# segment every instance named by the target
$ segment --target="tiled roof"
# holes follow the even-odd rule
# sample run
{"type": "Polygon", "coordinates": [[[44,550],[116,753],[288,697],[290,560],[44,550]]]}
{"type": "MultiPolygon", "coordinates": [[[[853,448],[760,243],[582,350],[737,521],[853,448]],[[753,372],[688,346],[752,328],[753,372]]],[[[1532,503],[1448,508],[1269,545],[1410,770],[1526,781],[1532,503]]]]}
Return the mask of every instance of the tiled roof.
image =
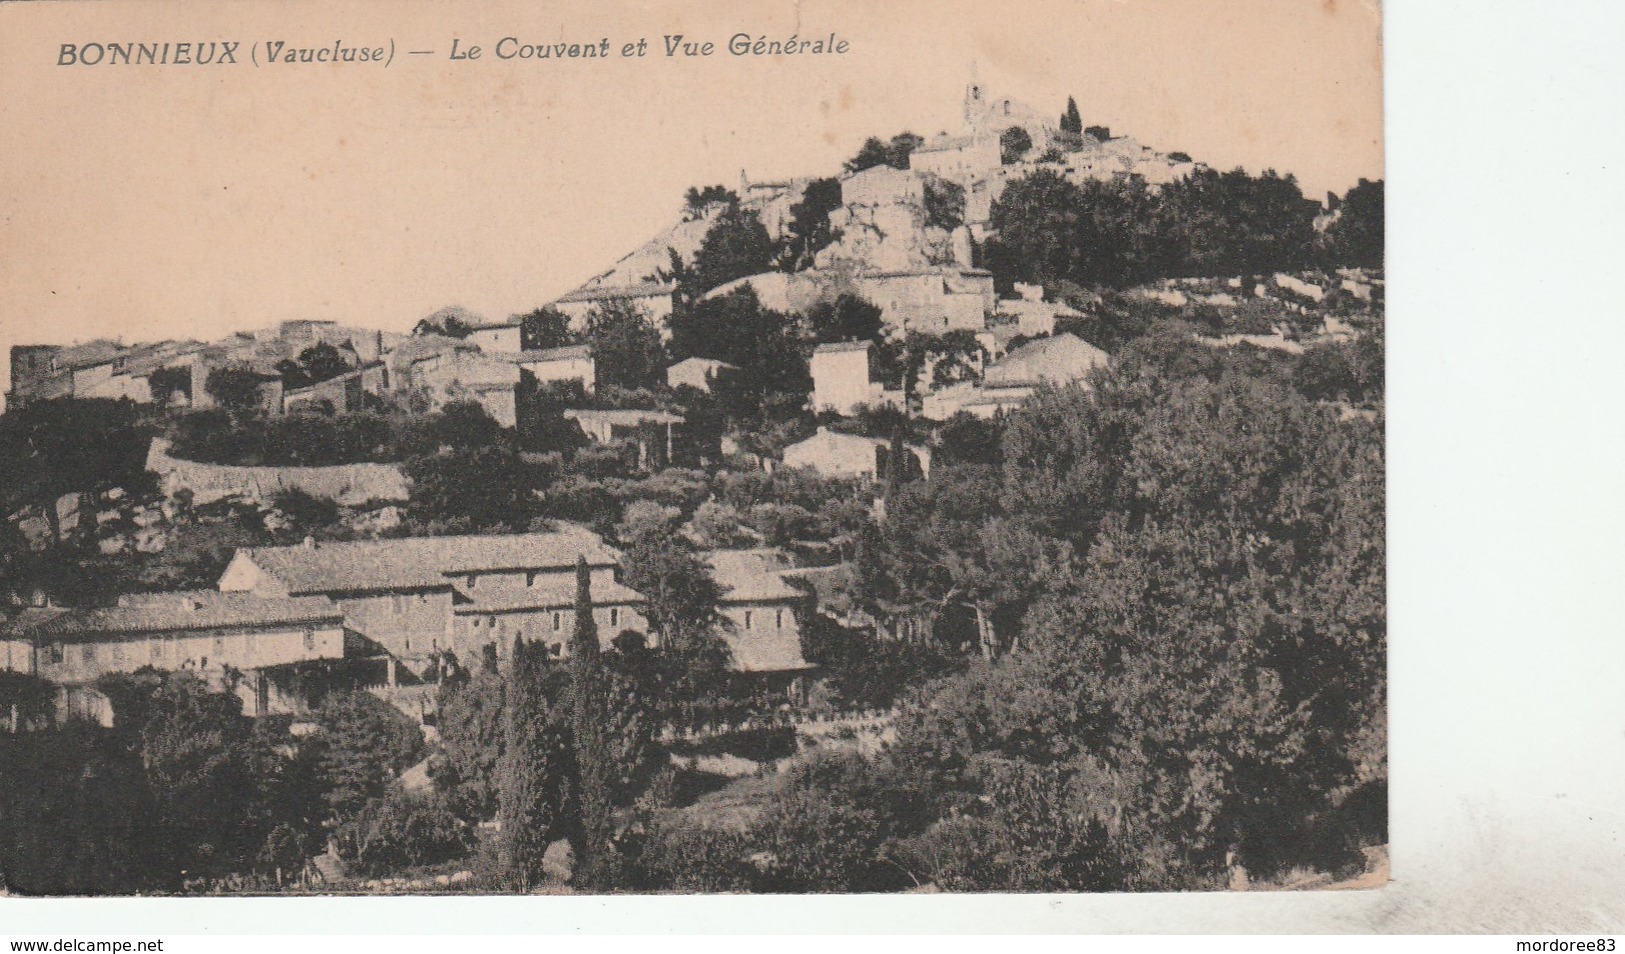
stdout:
{"type": "Polygon", "coordinates": [[[431,334],[406,338],[388,353],[391,361],[414,361],[439,355],[451,351],[478,351],[478,345],[466,340],[431,334]]]}
{"type": "Polygon", "coordinates": [[[625,409],[567,409],[562,413],[565,418],[587,421],[607,421],[614,425],[631,426],[648,422],[660,424],[680,424],[686,422],[684,417],[665,411],[625,409]]]}
{"type": "MultiPolygon", "coordinates": [[[[575,605],[576,591],[574,577],[544,581],[539,580],[536,586],[518,590],[506,590],[480,594],[473,602],[459,604],[454,607],[454,613],[460,615],[569,608],[575,605]]],[[[646,602],[644,595],[620,583],[597,581],[592,584],[591,594],[593,605],[638,605],[646,602]]]]}
{"type": "Polygon", "coordinates": [[[651,297],[671,294],[675,289],[675,285],[668,283],[645,282],[636,284],[623,286],[599,286],[583,287],[561,297],[555,301],[566,303],[651,297]]]}
{"type": "Polygon", "coordinates": [[[864,340],[820,344],[815,349],[815,353],[825,353],[859,351],[867,351],[873,346],[871,341],[864,340]]]}
{"type": "Polygon", "coordinates": [[[722,360],[695,356],[687,358],[675,363],[668,367],[668,372],[675,369],[696,366],[708,370],[725,368],[738,370],[736,366],[722,360]]]}
{"type": "Polygon", "coordinates": [[[986,371],[984,381],[988,388],[1045,382],[1065,383],[1082,379],[1091,369],[1109,364],[1109,355],[1068,332],[1032,341],[1013,350],[986,371]]]}
{"type": "Polygon", "coordinates": [[[206,590],[169,593],[143,594],[124,597],[116,607],[71,610],[37,621],[26,633],[36,639],[68,639],[124,633],[142,633],[309,624],[340,624],[344,617],[336,605],[324,597],[265,598],[246,593],[224,593],[206,590]]]}
{"type": "Polygon", "coordinates": [[[579,344],[546,349],[536,349],[498,355],[519,364],[591,358],[593,353],[591,345],[579,344]]]}
{"type": "Polygon", "coordinates": [[[804,593],[786,583],[780,573],[789,568],[789,561],[781,550],[768,549],[710,551],[705,557],[715,581],[721,589],[724,602],[769,602],[803,599],[804,593]]]}
{"type": "Polygon", "coordinates": [[[450,585],[447,576],[466,573],[573,567],[581,555],[593,566],[615,565],[620,554],[584,528],[569,528],[553,532],[512,535],[426,537],[346,542],[323,542],[310,547],[241,548],[238,552],[295,593],[437,588],[450,585]]]}

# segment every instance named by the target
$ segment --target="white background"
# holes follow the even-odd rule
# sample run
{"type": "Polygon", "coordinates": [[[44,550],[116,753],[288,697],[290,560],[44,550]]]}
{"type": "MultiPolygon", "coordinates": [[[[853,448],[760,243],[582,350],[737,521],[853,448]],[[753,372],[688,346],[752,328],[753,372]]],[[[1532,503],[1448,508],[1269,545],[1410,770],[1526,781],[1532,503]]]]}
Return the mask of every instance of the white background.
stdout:
{"type": "Polygon", "coordinates": [[[1497,932],[1618,931],[1625,927],[1625,523],[1625,294],[1619,274],[1625,167],[1625,5],[1607,2],[1402,2],[1388,8],[1389,391],[1392,884],[1382,891],[1292,895],[1022,897],[481,899],[3,901],[0,936],[246,932],[819,931],[1497,932]]]}

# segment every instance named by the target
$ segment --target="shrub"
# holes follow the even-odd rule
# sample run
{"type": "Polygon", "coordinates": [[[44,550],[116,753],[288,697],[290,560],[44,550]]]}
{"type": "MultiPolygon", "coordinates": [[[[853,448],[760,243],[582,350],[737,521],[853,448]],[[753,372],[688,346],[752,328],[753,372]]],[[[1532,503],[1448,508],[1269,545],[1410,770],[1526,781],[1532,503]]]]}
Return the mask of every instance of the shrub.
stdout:
{"type": "Polygon", "coordinates": [[[361,873],[374,876],[406,868],[443,863],[467,855],[476,843],[474,829],[454,814],[442,797],[407,792],[396,788],[383,797],[369,801],[357,817],[342,828],[340,835],[341,853],[354,863],[361,873]]]}

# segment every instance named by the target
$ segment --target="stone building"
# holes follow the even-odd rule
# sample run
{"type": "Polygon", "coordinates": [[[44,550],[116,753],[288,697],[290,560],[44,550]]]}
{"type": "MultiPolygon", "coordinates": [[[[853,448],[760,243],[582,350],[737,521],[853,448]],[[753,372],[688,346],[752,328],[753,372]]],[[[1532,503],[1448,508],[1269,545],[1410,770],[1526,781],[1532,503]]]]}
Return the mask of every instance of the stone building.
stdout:
{"type": "Polygon", "coordinates": [[[878,406],[883,400],[881,385],[871,382],[872,343],[867,341],[822,344],[816,347],[810,361],[809,371],[814,383],[813,412],[832,411],[844,415],[852,415],[860,405],[878,406]]]}
{"type": "Polygon", "coordinates": [[[0,668],[37,677],[60,686],[88,686],[105,676],[151,667],[161,671],[190,671],[241,695],[245,713],[257,715],[297,711],[310,701],[303,687],[309,666],[345,660],[347,647],[343,612],[332,601],[320,596],[272,596],[201,591],[125,595],[115,607],[73,609],[29,608],[0,633],[0,668]]]}
{"type": "Polygon", "coordinates": [[[591,576],[594,619],[605,647],[621,630],[647,631],[642,596],[618,583],[620,554],[584,528],[569,526],[552,532],[508,535],[386,539],[369,541],[308,543],[287,547],[240,548],[219,581],[220,590],[272,597],[322,596],[332,600],[342,613],[346,626],[365,639],[371,653],[388,664],[390,682],[403,678],[399,666],[421,676],[447,651],[471,667],[489,655],[506,659],[515,637],[565,644],[573,625],[576,559],[586,558],[591,576]]]}
{"type": "MultiPolygon", "coordinates": [[[[891,451],[890,442],[883,439],[835,432],[821,426],[813,436],[785,447],[783,451],[783,466],[807,468],[825,477],[860,477],[872,480],[880,478],[889,470],[891,451]]],[[[929,475],[931,456],[929,448],[911,445],[906,448],[922,474],[929,475]]]]}

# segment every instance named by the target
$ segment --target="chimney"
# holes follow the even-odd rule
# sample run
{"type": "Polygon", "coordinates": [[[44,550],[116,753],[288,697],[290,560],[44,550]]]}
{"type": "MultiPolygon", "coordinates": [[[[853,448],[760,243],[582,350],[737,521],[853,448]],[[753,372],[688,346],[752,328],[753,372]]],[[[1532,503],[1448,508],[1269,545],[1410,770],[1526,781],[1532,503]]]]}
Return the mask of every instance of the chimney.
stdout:
{"type": "Polygon", "coordinates": [[[306,550],[312,550],[316,549],[316,542],[313,536],[307,534],[302,543],[302,547],[306,550]]]}

